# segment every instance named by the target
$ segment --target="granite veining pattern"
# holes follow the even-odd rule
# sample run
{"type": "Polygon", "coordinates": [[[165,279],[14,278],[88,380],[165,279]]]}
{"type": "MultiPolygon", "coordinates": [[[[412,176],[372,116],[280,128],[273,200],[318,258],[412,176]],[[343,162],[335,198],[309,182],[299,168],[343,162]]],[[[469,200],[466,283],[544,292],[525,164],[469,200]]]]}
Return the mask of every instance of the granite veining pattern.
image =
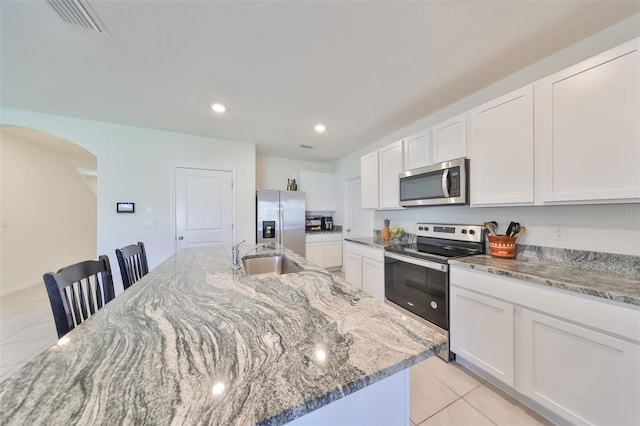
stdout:
{"type": "Polygon", "coordinates": [[[182,250],[165,261],[136,284],[115,298],[93,317],[69,333],[69,343],[51,347],[4,382],[0,391],[0,416],[3,424],[139,424],[276,425],[285,423],[402,370],[438,352],[445,342],[443,337],[289,251],[285,254],[305,269],[301,273],[255,278],[247,276],[243,269],[231,270],[230,249],[216,247],[182,250]]]}
{"type": "MultiPolygon", "coordinates": [[[[488,255],[480,255],[451,260],[450,264],[460,266],[557,288],[640,306],[640,269],[628,270],[624,273],[614,272],[620,268],[613,266],[608,270],[585,266],[569,253],[555,255],[555,262],[545,257],[524,256],[513,259],[505,259],[495,258],[488,255]]],[[[608,259],[614,264],[613,258],[618,255],[605,256],[602,253],[601,258],[608,259]]],[[[582,252],[577,255],[590,257],[582,252]]]]}
{"type": "Polygon", "coordinates": [[[540,262],[563,265],[564,266],[603,272],[610,272],[616,274],[629,275],[633,277],[640,278],[640,256],[625,255],[610,253],[548,247],[518,244],[516,247],[516,258],[522,260],[530,260],[540,262]]]}

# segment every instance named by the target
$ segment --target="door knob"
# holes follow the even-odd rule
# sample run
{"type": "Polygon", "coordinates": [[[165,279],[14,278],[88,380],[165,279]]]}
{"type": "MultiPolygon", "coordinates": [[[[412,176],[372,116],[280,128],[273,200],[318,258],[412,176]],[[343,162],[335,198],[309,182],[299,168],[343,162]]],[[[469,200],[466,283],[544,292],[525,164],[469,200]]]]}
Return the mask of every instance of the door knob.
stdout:
{"type": "Polygon", "coordinates": [[[182,236],[178,236],[177,238],[178,240],[182,240],[185,238],[182,236]]]}

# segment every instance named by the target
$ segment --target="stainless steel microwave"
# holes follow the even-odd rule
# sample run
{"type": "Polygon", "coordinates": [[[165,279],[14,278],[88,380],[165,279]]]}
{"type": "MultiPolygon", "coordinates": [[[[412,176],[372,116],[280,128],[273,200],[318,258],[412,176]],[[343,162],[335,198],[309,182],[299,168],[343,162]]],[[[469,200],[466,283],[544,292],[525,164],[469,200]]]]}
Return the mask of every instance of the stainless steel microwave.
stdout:
{"type": "Polygon", "coordinates": [[[399,174],[399,182],[400,206],[407,207],[464,204],[468,204],[468,160],[464,158],[457,159],[407,171],[399,174]]]}

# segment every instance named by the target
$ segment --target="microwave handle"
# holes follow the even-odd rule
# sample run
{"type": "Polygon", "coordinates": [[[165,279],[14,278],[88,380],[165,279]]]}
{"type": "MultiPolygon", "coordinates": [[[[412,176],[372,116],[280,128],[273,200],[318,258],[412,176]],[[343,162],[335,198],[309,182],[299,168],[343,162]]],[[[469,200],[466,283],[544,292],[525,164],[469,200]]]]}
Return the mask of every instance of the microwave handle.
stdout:
{"type": "Polygon", "coordinates": [[[451,195],[449,195],[448,181],[449,169],[445,169],[443,174],[442,175],[442,190],[445,198],[447,198],[451,195]]]}

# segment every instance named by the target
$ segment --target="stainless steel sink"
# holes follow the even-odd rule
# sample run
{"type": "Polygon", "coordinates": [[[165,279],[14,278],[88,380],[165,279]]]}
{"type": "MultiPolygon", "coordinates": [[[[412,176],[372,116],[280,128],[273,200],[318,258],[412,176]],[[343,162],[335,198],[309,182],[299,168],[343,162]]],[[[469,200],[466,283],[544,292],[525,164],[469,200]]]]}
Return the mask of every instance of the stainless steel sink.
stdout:
{"type": "Polygon", "coordinates": [[[245,256],[242,260],[246,274],[251,276],[262,275],[279,275],[293,273],[302,271],[302,269],[295,263],[283,254],[273,254],[275,255],[261,256],[245,256]]]}

